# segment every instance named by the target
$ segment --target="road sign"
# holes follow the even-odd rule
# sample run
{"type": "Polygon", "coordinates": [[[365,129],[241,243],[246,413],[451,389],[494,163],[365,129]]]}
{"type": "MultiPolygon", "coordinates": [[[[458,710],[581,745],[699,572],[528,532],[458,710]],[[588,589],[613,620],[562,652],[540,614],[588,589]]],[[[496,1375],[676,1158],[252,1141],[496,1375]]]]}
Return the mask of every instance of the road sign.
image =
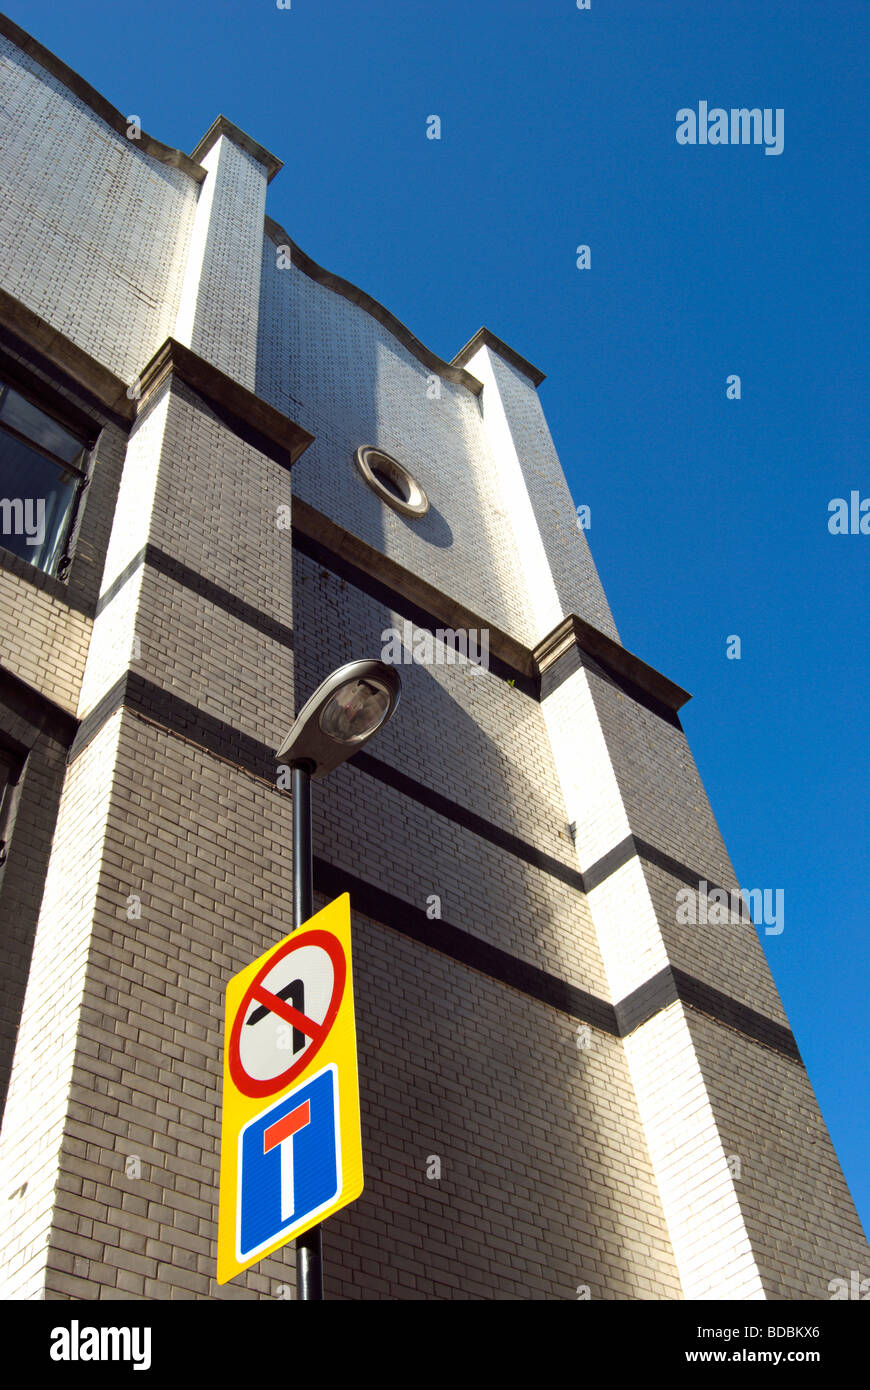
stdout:
{"type": "Polygon", "coordinates": [[[344,894],[231,979],[226,990],[223,1101],[217,1279],[222,1284],[360,1196],[363,1181],[351,960],[349,896],[344,894]]]}
{"type": "Polygon", "coordinates": [[[346,959],[339,939],[328,931],[313,928],[314,918],[261,959],[260,966],[246,990],[234,1020],[229,1042],[228,1062],[233,1083],[242,1094],[259,1097],[273,1095],[305,1070],[328,1037],[341,1005],[346,981],[346,959]]]}

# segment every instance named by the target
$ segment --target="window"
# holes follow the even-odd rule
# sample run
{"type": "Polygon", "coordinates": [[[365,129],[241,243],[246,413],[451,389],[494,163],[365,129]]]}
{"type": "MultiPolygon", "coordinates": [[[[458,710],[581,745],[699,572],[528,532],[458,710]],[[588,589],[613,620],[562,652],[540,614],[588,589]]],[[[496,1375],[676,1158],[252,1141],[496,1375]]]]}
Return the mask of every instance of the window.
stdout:
{"type": "Polygon", "coordinates": [[[0,742],[0,869],[7,859],[8,842],[12,828],[16,789],[19,783],[24,759],[0,742]]]}
{"type": "Polygon", "coordinates": [[[87,481],[86,467],[89,444],[13,388],[0,374],[0,545],[44,572],[63,578],[70,563],[67,547],[73,531],[81,493],[87,481]]]}
{"type": "Polygon", "coordinates": [[[364,479],[383,501],[402,514],[409,517],[422,517],[427,511],[430,505],[425,491],[405,466],[389,455],[370,446],[362,446],[356,451],[355,458],[357,466],[364,479]]]}

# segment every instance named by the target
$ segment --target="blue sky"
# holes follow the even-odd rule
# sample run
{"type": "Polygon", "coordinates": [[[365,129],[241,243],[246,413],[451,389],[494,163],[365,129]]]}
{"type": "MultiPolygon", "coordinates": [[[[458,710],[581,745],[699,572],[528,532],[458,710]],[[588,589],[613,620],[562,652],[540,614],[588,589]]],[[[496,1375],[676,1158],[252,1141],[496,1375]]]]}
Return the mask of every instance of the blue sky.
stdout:
{"type": "Polygon", "coordinates": [[[540,396],[576,501],[592,507],[591,545],[625,645],[694,693],[683,722],[741,884],[785,890],[785,931],[761,938],[865,1227],[870,1227],[867,1094],[868,1008],[867,699],[870,536],[829,534],[828,502],[856,490],[870,498],[866,443],[868,281],[860,238],[867,211],[866,59],[870,9],[863,0],[697,3],[597,0],[584,12],[571,0],[296,0],[284,11],[271,0],[151,0],[148,5],[5,0],[5,11],[160,141],[190,151],[221,111],[285,161],[270,189],[269,212],[316,261],[366,289],[447,359],[484,323],[548,374],[540,396]],[[677,109],[713,105],[784,108],[784,152],[769,157],[760,146],[679,146],[675,139],[677,109]],[[725,400],[727,374],[741,375],[742,400],[725,400]],[[442,140],[425,139],[427,115],[441,115],[442,140]],[[591,246],[591,269],[576,269],[575,246],[591,246]],[[726,638],[741,637],[741,660],[726,659],[726,638]]]}

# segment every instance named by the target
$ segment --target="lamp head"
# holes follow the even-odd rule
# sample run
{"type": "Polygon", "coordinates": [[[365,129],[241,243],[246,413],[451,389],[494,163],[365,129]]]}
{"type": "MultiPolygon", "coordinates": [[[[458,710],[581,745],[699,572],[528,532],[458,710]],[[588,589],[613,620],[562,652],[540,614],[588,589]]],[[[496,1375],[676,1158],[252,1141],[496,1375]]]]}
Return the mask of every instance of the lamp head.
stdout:
{"type": "Polygon", "coordinates": [[[276,758],[286,763],[309,762],[313,765],[312,778],[319,779],[356,753],[391,716],[398,702],[400,691],[400,680],[395,668],[379,660],[359,660],[344,665],[329,676],[304,705],[276,754],[276,758]]]}

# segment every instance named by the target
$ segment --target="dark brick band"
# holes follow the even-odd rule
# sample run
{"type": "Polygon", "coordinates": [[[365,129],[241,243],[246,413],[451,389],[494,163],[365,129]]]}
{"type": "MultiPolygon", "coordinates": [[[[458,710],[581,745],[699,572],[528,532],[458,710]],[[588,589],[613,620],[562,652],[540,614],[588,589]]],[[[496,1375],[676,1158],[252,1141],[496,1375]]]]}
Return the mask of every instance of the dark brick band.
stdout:
{"type": "MultiPolygon", "coordinates": [[[[728,893],[730,902],[730,891],[641,838],[630,834],[583,872],[584,891],[588,893],[592,891],[619,869],[636,857],[665,871],[673,877],[697,889],[701,882],[706,883],[708,897],[715,892],[728,893]]],[[[752,925],[750,912],[743,913],[745,903],[740,899],[739,912],[740,920],[752,925]]]]}
{"type": "Polygon", "coordinates": [[[408,937],[527,995],[614,1036],[618,1035],[617,1015],[613,1005],[441,919],[429,919],[425,911],[317,857],[314,866],[315,888],[330,898],[349,892],[353,909],[408,937]]]}
{"type": "MultiPolygon", "coordinates": [[[[70,761],[74,760],[120,706],[130,708],[182,734],[215,754],[235,762],[268,781],[276,782],[276,765],[274,749],[132,671],[128,671],[107,693],[81,723],[70,751],[70,761]]],[[[576,870],[365,752],[359,752],[349,762],[349,766],[372,777],[492,844],[581,892],[584,888],[582,875],[576,870]]]]}
{"type": "Polygon", "coordinates": [[[552,975],[443,920],[429,919],[423,910],[319,858],[315,860],[315,887],[329,899],[347,891],[354,909],[412,939],[601,1031],[622,1039],[677,1001],[802,1064],[800,1054],[791,1031],[676,967],[667,967],[615,1006],[552,975]]]}
{"type": "MultiPolygon", "coordinates": [[[[416,627],[428,631],[445,630],[445,620],[434,613],[416,604],[398,590],[379,580],[344,558],[337,555],[321,542],[294,527],[292,533],[294,551],[311,560],[393,612],[399,613],[416,627]]],[[[488,667],[499,678],[513,681],[515,688],[536,701],[539,697],[538,681],[491,653],[488,667]]]]}
{"type": "Polygon", "coordinates": [[[100,597],[96,610],[97,616],[103,611],[138,569],[144,564],[162,574],[189,591],[198,595],[243,623],[289,649],[293,648],[293,633],[292,629],[210,580],[153,544],[149,543],[138,552],[100,597]]]}
{"type": "Polygon", "coordinates": [[[789,1029],[676,967],[668,966],[615,1005],[620,1037],[627,1036],[676,1001],[704,1014],[802,1064],[802,1060],[795,1038],[789,1029]]]}
{"type": "MultiPolygon", "coordinates": [[[[319,858],[315,863],[317,888],[330,895],[350,891],[354,908],[413,939],[577,1019],[618,1037],[624,1037],[677,1000],[800,1063],[797,1045],[789,1030],[674,966],[668,967],[614,1006],[440,919],[430,920],[423,910],[319,858]]],[[[173,730],[210,752],[234,762],[267,781],[275,779],[274,749],[133,672],[126,672],[81,724],[68,758],[74,760],[116,710],[124,706],[173,730]]],[[[359,753],[349,764],[459,825],[584,893],[584,876],[366,753],[359,753]]],[[[668,858],[630,836],[590,870],[595,884],[634,856],[668,858]]]]}
{"type": "Polygon", "coordinates": [[[581,892],[585,891],[583,877],[579,870],[563,863],[507,831],[364,752],[359,752],[352,760],[352,765],[454,823],[459,825],[500,848],[581,892]]]}

